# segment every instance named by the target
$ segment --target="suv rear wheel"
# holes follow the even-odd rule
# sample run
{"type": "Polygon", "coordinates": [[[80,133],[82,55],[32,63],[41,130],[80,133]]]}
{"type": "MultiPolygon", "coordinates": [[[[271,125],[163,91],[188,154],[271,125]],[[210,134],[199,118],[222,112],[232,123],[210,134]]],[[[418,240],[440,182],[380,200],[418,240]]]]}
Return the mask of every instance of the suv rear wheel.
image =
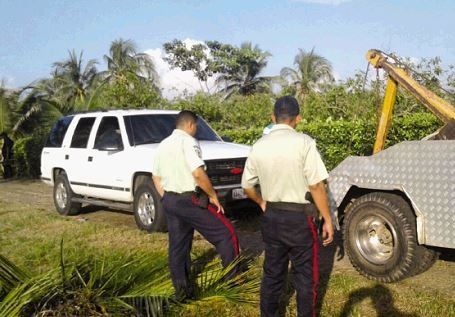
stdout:
{"type": "Polygon", "coordinates": [[[54,204],[56,209],[59,214],[67,216],[72,215],[77,215],[79,212],[81,207],[81,203],[72,202],[72,198],[76,196],[71,189],[65,172],[61,172],[56,178],[54,184],[53,196],[54,200],[54,204]]]}
{"type": "Polygon", "coordinates": [[[163,232],[167,231],[167,228],[165,216],[160,196],[151,182],[147,181],[138,186],[134,195],[134,215],[137,226],[141,229],[150,232],[163,232]]]}

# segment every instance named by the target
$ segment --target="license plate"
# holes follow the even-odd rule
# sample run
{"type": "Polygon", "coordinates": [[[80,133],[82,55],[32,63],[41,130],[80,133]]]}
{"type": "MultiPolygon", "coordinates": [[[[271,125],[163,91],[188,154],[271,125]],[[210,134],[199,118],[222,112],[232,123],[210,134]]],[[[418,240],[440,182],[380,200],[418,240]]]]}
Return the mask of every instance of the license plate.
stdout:
{"type": "Polygon", "coordinates": [[[243,189],[241,188],[237,188],[232,190],[232,198],[235,200],[243,199],[247,198],[247,197],[243,189]]]}

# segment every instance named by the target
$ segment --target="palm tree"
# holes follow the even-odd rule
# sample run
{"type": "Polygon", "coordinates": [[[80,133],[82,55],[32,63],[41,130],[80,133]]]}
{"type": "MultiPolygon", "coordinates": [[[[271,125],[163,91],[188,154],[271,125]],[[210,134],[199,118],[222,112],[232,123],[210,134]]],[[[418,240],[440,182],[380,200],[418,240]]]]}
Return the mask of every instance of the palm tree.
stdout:
{"type": "Polygon", "coordinates": [[[87,97],[93,87],[95,81],[98,73],[96,67],[97,61],[93,59],[89,60],[84,68],[82,58],[83,54],[82,50],[78,57],[74,50],[69,52],[69,58],[61,62],[57,62],[53,64],[54,69],[53,74],[53,85],[55,89],[53,92],[53,96],[66,102],[68,106],[76,109],[84,106],[87,97]]]}
{"type": "Polygon", "coordinates": [[[295,69],[286,67],[281,70],[280,75],[290,86],[295,93],[295,96],[301,100],[312,91],[316,91],[319,85],[325,82],[333,82],[332,67],[329,61],[322,56],[315,53],[313,48],[310,52],[300,49],[294,60],[295,69]]]}
{"type": "Polygon", "coordinates": [[[103,72],[102,75],[105,80],[109,82],[119,81],[127,81],[129,76],[132,75],[136,76],[144,81],[148,81],[154,85],[158,83],[158,78],[153,61],[148,54],[142,53],[137,53],[137,49],[135,43],[131,40],[118,39],[112,42],[109,52],[109,55],[104,55],[104,59],[107,64],[107,71],[103,72]]]}
{"type": "Polygon", "coordinates": [[[13,121],[14,111],[18,101],[18,92],[14,90],[8,89],[5,86],[5,84],[2,80],[0,83],[0,132],[9,132],[13,125],[13,121]]]}
{"type": "Polygon", "coordinates": [[[246,42],[241,44],[241,46],[238,50],[236,58],[237,67],[234,67],[232,71],[220,75],[216,80],[216,84],[219,86],[224,86],[220,91],[225,93],[225,99],[236,93],[243,95],[248,95],[259,92],[265,92],[270,90],[271,77],[259,76],[267,65],[267,60],[271,55],[269,52],[261,50],[258,45],[252,46],[251,42],[246,42]]]}
{"type": "Polygon", "coordinates": [[[45,130],[50,127],[56,119],[74,110],[72,106],[68,104],[66,98],[60,98],[63,96],[57,93],[56,81],[52,79],[41,79],[24,88],[17,93],[17,102],[12,113],[12,122],[14,123],[11,130],[16,135],[25,135],[33,133],[41,128],[45,130]]]}

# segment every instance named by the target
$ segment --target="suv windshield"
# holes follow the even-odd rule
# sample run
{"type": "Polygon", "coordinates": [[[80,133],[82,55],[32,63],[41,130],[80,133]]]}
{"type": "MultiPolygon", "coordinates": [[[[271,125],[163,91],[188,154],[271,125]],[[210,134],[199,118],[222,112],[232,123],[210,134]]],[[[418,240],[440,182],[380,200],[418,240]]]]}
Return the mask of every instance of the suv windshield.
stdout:
{"type": "MultiPolygon", "coordinates": [[[[151,114],[149,115],[137,115],[125,116],[124,120],[129,142],[132,146],[136,145],[154,143],[158,143],[171,134],[175,127],[175,121],[178,114],[151,114]]],[[[198,126],[195,138],[199,140],[217,141],[221,141],[221,140],[205,121],[198,117],[198,126]]]]}

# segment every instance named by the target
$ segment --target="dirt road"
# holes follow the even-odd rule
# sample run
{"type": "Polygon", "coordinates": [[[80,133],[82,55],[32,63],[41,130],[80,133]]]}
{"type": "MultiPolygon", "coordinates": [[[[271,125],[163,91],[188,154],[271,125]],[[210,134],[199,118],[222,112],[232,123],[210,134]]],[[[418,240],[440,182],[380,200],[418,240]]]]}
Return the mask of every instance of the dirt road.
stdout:
{"type": "MultiPolygon", "coordinates": [[[[33,181],[13,180],[15,181],[0,182],[0,204],[5,204],[12,203],[16,204],[20,203],[31,208],[40,209],[50,213],[56,213],[53,205],[52,196],[52,188],[38,181],[33,181]]],[[[455,251],[445,249],[441,251],[440,259],[426,272],[415,277],[407,279],[403,283],[407,283],[410,287],[434,289],[438,291],[443,295],[455,299],[455,251]]],[[[263,247],[258,226],[258,217],[253,215],[243,215],[242,217],[232,219],[237,229],[242,250],[254,255],[259,255],[263,252],[263,247]]],[[[107,223],[115,227],[123,226],[132,227],[136,227],[134,220],[131,213],[110,210],[94,207],[85,207],[82,214],[74,218],[87,221],[107,223]]],[[[321,248],[321,254],[320,258],[321,268],[321,274],[328,277],[332,271],[354,271],[348,260],[344,255],[341,246],[340,239],[338,239],[338,243],[326,248],[321,248]]]]}

